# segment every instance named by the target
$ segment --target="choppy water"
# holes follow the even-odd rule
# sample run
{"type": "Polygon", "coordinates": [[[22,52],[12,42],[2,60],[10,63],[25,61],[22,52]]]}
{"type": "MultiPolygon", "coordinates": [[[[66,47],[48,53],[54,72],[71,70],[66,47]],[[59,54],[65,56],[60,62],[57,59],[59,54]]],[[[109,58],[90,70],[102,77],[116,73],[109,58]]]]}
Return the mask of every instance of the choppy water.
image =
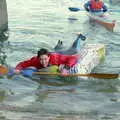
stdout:
{"type": "MultiPolygon", "coordinates": [[[[119,47],[120,43],[119,39],[120,35],[120,13],[116,12],[108,13],[111,18],[117,20],[117,24],[114,32],[110,32],[101,26],[96,24],[94,25],[89,23],[88,19],[84,11],[74,13],[69,11],[67,7],[73,6],[82,8],[84,1],[76,0],[35,0],[7,0],[8,11],[9,21],[9,39],[3,43],[0,47],[1,53],[1,63],[4,63],[14,67],[18,62],[34,55],[35,55],[38,49],[43,47],[48,47],[48,49],[52,51],[58,40],[63,40],[65,48],[66,47],[70,46],[76,37],[76,33],[79,32],[88,33],[87,43],[101,43],[105,44],[106,48],[106,57],[103,63],[94,70],[95,72],[116,73],[120,73],[120,49],[119,47]],[[70,20],[67,18],[74,18],[77,20],[70,20]]],[[[110,80],[96,79],[88,78],[90,79],[80,79],[76,80],[75,78],[65,80],[52,77],[37,79],[34,81],[31,80],[22,76],[15,76],[11,79],[5,78],[0,78],[0,120],[54,120],[120,120],[120,83],[119,79],[110,80]]],[[[111,6],[117,9],[118,9],[118,6],[111,6]]]]}

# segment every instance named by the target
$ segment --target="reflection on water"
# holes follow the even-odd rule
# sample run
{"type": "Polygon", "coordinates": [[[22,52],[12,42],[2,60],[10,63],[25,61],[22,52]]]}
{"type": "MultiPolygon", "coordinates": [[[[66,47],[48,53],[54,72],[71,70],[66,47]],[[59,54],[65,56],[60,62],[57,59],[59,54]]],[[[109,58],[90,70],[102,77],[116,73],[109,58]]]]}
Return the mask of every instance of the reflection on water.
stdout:
{"type": "Polygon", "coordinates": [[[0,91],[0,103],[2,103],[5,97],[5,91],[1,90],[0,91]]]}

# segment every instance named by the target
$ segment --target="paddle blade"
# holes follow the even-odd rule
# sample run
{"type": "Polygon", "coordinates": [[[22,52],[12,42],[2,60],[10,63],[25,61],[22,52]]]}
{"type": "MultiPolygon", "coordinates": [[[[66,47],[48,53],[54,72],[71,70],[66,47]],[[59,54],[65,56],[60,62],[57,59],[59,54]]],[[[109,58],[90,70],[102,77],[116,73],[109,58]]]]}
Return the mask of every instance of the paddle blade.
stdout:
{"type": "Polygon", "coordinates": [[[103,79],[115,79],[119,77],[119,74],[111,74],[99,73],[92,73],[87,75],[89,76],[87,77],[91,77],[103,79]]]}
{"type": "Polygon", "coordinates": [[[0,75],[7,75],[9,71],[9,68],[5,67],[0,65],[0,75]]]}
{"type": "Polygon", "coordinates": [[[78,8],[72,7],[67,8],[71,11],[76,12],[81,10],[78,8]]]}

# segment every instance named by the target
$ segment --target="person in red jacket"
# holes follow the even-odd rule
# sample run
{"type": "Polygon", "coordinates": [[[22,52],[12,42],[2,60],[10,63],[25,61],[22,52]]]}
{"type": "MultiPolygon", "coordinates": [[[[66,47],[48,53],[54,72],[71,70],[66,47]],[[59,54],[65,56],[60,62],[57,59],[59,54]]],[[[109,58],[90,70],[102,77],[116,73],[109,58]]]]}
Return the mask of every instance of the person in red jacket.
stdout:
{"type": "Polygon", "coordinates": [[[89,12],[95,12],[93,13],[98,12],[102,12],[100,11],[106,12],[107,10],[107,8],[105,4],[100,0],[91,0],[87,2],[84,4],[84,6],[85,10],[89,12]]]}
{"type": "MultiPolygon", "coordinates": [[[[14,69],[14,73],[21,73],[22,69],[24,72],[26,68],[30,68],[30,67],[34,68],[33,67],[38,70],[43,68],[47,68],[56,65],[54,66],[58,66],[54,68],[58,68],[58,72],[59,72],[63,75],[67,75],[65,74],[69,73],[69,69],[76,64],[80,57],[79,53],[80,49],[80,42],[81,40],[85,41],[86,37],[80,33],[78,33],[77,36],[77,38],[73,43],[71,47],[65,50],[63,49],[62,51],[63,46],[62,45],[62,41],[58,41],[58,43],[55,48],[55,51],[57,52],[50,52],[46,49],[44,48],[40,49],[37,53],[37,56],[33,56],[33,57],[27,60],[20,62],[14,69]]],[[[31,72],[25,72],[28,73],[30,77],[31,74],[29,74],[31,72]]]]}
{"type": "Polygon", "coordinates": [[[14,69],[14,73],[19,73],[24,69],[29,67],[33,67],[37,69],[47,68],[48,67],[54,65],[61,66],[61,65],[65,67],[62,67],[62,70],[61,68],[57,70],[59,70],[59,71],[62,75],[66,75],[67,73],[67,69],[68,69],[74,65],[75,65],[79,58],[80,57],[79,54],[75,53],[77,54],[71,55],[66,55],[58,53],[51,52],[50,53],[47,49],[43,48],[39,50],[37,54],[37,56],[33,56],[33,57],[27,60],[20,62],[14,69]]]}

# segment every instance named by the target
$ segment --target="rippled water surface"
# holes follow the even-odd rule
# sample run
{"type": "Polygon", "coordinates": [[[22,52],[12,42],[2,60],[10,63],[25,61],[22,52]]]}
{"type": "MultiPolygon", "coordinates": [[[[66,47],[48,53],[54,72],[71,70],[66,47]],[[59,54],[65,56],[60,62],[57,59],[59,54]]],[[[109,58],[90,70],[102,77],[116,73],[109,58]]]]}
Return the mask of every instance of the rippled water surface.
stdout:
{"type": "MultiPolygon", "coordinates": [[[[105,44],[106,50],[106,56],[104,62],[99,65],[93,72],[108,73],[119,73],[120,71],[120,30],[120,12],[108,12],[108,16],[112,19],[116,19],[117,23],[115,27],[114,32],[109,32],[103,27],[97,24],[89,23],[88,18],[83,10],[76,12],[70,12],[67,8],[71,6],[78,7],[83,9],[82,5],[85,4],[83,0],[29,0],[7,0],[8,13],[9,21],[9,37],[7,41],[0,45],[0,49],[3,54],[1,57],[1,62],[9,65],[14,67],[17,63],[36,54],[36,53],[39,48],[46,47],[52,51],[58,40],[62,40],[65,47],[70,46],[75,38],[77,32],[87,33],[88,34],[86,42],[89,43],[100,43],[105,44]],[[72,18],[73,20],[68,19],[72,18]]],[[[32,80],[19,75],[17,75],[9,79],[5,77],[0,79],[0,120],[66,120],[120,120],[120,83],[119,79],[113,79],[109,80],[88,78],[89,79],[77,78],[68,78],[66,79],[47,76],[48,77],[34,78],[32,80]]],[[[118,9],[118,6],[113,6],[114,9],[118,9]]]]}

